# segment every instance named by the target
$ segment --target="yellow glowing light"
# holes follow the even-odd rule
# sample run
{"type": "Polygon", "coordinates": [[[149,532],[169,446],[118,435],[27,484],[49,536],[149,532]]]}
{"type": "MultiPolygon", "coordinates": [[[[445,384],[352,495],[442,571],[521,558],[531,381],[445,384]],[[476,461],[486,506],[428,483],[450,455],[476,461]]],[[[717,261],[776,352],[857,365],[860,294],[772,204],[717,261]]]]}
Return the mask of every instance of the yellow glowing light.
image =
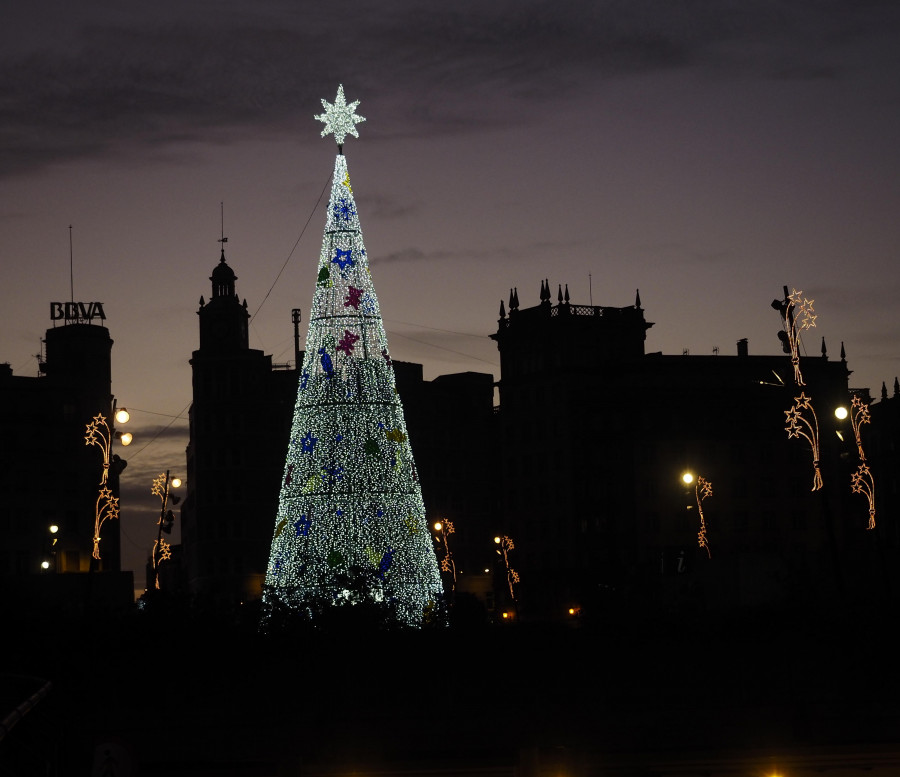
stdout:
{"type": "Polygon", "coordinates": [[[494,537],[494,541],[496,544],[500,544],[501,540],[502,539],[498,536],[496,536],[494,537]]]}
{"type": "Polygon", "coordinates": [[[170,485],[174,488],[179,488],[182,484],[182,483],[181,479],[176,477],[177,478],[172,478],[170,481],[170,485]]]}
{"type": "Polygon", "coordinates": [[[133,440],[133,436],[130,432],[126,432],[120,436],[120,441],[123,446],[129,446],[133,440]]]}
{"type": "Polygon", "coordinates": [[[694,480],[694,475],[689,472],[685,472],[682,476],[682,480],[685,484],[690,485],[694,480]]]}
{"type": "Polygon", "coordinates": [[[834,413],[835,417],[839,420],[845,420],[849,416],[849,412],[846,407],[840,406],[835,409],[834,413]]]}
{"type": "Polygon", "coordinates": [[[442,527],[442,522],[438,521],[434,523],[434,530],[437,531],[441,531],[442,527]]]}
{"type": "Polygon", "coordinates": [[[504,619],[508,619],[509,618],[509,614],[507,612],[503,612],[502,614],[502,618],[504,619]]]}
{"type": "Polygon", "coordinates": [[[50,568],[50,563],[46,560],[41,563],[41,568],[45,570],[50,568]]]}
{"type": "Polygon", "coordinates": [[[57,534],[59,530],[59,526],[55,524],[54,524],[49,527],[49,531],[53,534],[57,534]]]}
{"type": "Polygon", "coordinates": [[[118,423],[122,424],[127,423],[130,419],[130,415],[126,408],[122,408],[117,411],[115,415],[115,419],[118,423]]]}

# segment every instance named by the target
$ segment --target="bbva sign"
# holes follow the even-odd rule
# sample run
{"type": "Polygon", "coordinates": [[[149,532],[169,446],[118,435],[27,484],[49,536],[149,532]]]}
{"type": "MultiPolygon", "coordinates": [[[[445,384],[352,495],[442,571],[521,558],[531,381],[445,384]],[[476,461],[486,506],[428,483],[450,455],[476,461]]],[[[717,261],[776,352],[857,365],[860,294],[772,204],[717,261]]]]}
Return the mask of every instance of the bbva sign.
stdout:
{"type": "Polygon", "coordinates": [[[103,303],[99,302],[51,302],[50,306],[51,320],[55,321],[59,320],[72,321],[92,321],[95,317],[105,321],[105,313],[103,309],[103,303]]]}

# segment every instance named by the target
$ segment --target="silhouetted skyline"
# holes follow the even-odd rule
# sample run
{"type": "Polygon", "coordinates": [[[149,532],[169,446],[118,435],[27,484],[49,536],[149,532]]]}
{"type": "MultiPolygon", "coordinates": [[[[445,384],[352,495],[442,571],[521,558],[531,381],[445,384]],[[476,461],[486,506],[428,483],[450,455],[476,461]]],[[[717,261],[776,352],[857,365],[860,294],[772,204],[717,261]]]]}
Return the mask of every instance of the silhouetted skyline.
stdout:
{"type": "Polygon", "coordinates": [[[197,307],[219,255],[220,202],[224,202],[226,255],[252,315],[251,344],[282,362],[292,358],[291,308],[302,308],[305,324],[312,294],[334,146],[313,118],[340,82],[367,120],[345,147],[358,186],[363,230],[394,357],[424,364],[426,377],[466,370],[500,373],[493,332],[500,300],[516,285],[523,306],[537,304],[541,281],[568,284],[573,303],[628,306],[638,287],[649,322],[647,352],[733,353],[737,339],[748,337],[750,353],[777,353],[778,316],[767,305],[788,283],[815,300],[818,326],[805,339],[807,353],[817,355],[824,335],[832,360],[846,347],[853,385],[878,389],[899,373],[900,324],[896,318],[900,101],[900,10],[885,4],[693,4],[691,10],[658,3],[510,3],[464,2],[428,8],[404,1],[342,10],[275,3],[224,2],[215,6],[32,3],[12,10],[2,31],[3,142],[0,146],[0,237],[4,310],[0,355],[20,375],[36,375],[39,340],[50,323],[49,302],[69,299],[69,223],[74,227],[74,299],[103,302],[113,346],[113,392],[133,412],[134,443],[123,479],[122,555],[139,576],[155,530],[151,479],[166,468],[183,475],[187,420],[177,420],[148,447],[143,446],[191,403],[190,353],[198,343],[197,307]]]}

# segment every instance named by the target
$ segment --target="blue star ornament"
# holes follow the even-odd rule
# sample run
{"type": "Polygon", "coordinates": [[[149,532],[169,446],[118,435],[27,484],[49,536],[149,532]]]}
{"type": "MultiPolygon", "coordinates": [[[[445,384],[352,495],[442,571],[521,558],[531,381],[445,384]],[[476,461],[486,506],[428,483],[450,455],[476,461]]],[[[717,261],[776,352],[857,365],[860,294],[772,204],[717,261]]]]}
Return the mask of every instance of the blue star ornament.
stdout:
{"type": "Polygon", "coordinates": [[[325,112],[313,118],[323,122],[325,126],[321,133],[322,137],[333,133],[337,144],[341,147],[347,134],[358,138],[359,135],[355,125],[366,120],[364,117],[356,115],[355,111],[360,101],[355,101],[347,106],[342,85],[339,85],[335,101],[332,105],[322,98],[321,102],[325,112]]]}
{"type": "Polygon", "coordinates": [[[331,261],[337,265],[342,273],[348,266],[354,265],[354,261],[352,257],[352,249],[343,250],[343,249],[337,248],[335,257],[331,261]]]}
{"type": "Polygon", "coordinates": [[[304,453],[312,453],[316,443],[317,443],[318,439],[312,435],[311,431],[308,431],[305,437],[301,441],[301,451],[304,453]]]}

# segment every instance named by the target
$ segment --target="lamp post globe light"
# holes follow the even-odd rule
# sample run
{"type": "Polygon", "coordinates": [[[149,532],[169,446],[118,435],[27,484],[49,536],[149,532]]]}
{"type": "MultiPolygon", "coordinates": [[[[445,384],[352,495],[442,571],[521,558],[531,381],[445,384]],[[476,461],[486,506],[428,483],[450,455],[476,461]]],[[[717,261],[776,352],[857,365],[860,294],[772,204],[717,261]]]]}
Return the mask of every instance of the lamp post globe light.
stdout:
{"type": "Polygon", "coordinates": [[[41,571],[46,571],[50,570],[57,571],[56,556],[57,551],[56,548],[58,541],[59,525],[54,523],[48,527],[49,536],[47,539],[45,553],[40,565],[41,571]]]}

